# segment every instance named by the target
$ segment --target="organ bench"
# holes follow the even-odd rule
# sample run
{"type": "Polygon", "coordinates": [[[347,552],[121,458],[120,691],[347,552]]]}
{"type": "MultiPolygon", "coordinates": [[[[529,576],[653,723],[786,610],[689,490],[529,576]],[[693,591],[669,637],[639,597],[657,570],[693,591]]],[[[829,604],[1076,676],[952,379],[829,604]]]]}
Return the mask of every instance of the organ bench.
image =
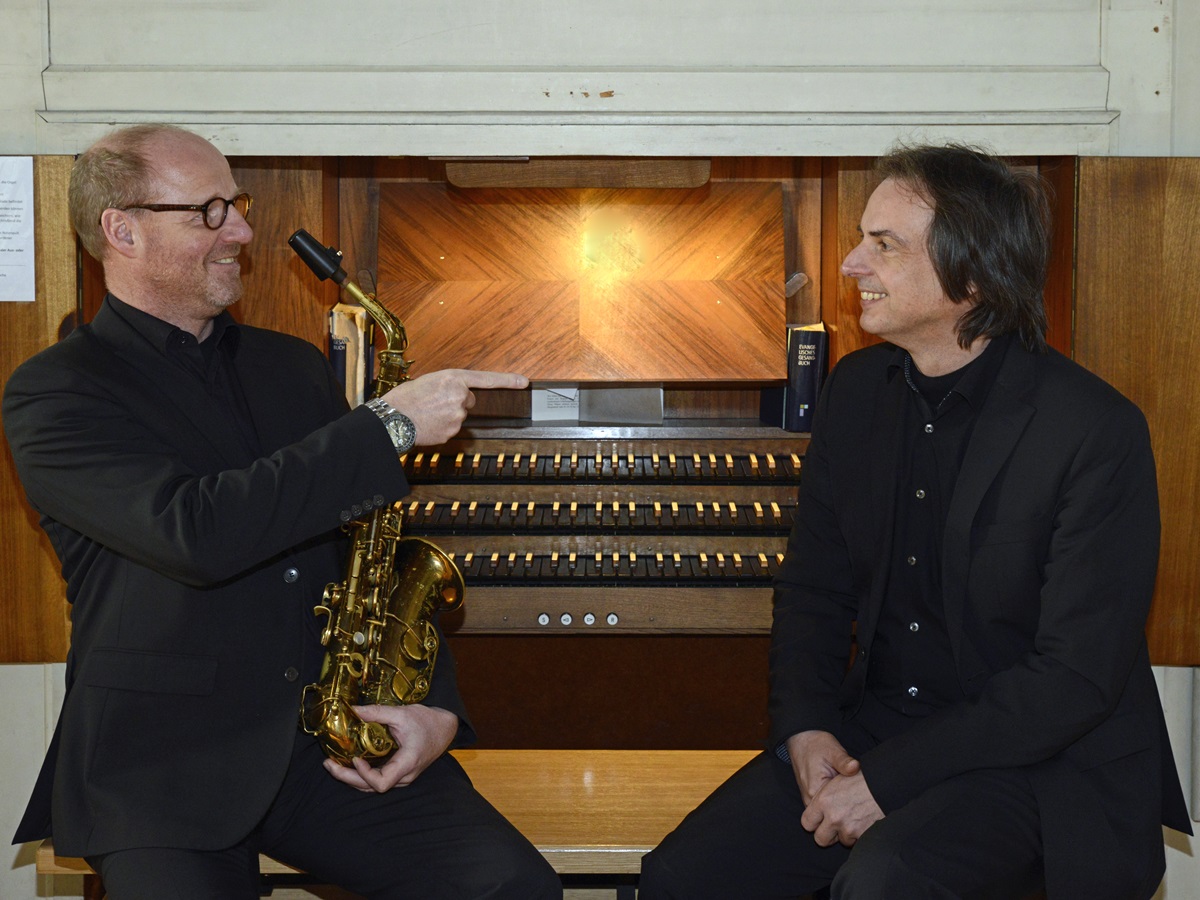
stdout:
{"type": "MultiPolygon", "coordinates": [[[[619,897],[632,898],[642,856],[729,775],[755,755],[755,751],[503,750],[453,750],[478,790],[527,837],[567,883],[580,877],[588,886],[615,886],[619,897]]],[[[85,875],[85,898],[96,900],[104,896],[102,885],[83,860],[57,856],[49,839],[36,852],[36,866],[38,874],[85,875]]],[[[266,890],[279,878],[295,881],[301,873],[264,855],[259,863],[266,890]]]]}

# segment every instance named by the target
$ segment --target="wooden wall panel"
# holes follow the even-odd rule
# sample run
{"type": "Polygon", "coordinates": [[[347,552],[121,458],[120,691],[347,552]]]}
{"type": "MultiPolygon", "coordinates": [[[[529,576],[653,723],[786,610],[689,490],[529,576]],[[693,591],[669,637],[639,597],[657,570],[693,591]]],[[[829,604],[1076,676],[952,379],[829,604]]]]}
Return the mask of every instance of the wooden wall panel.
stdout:
{"type": "Polygon", "coordinates": [[[1047,341],[1050,346],[1069,356],[1073,354],[1074,329],[1075,243],[1077,161],[1075,157],[1048,157],[1038,161],[1039,170],[1049,187],[1053,220],[1051,255],[1045,295],[1045,303],[1048,322],[1047,341]]]}
{"type": "Polygon", "coordinates": [[[580,382],[759,381],[784,377],[784,281],[782,197],[778,184],[718,182],[693,190],[621,189],[455,189],[437,185],[389,185],[380,193],[380,300],[405,311],[405,324],[428,337],[423,357],[430,369],[456,365],[489,369],[516,368],[535,380],[580,382]]]}
{"type": "Polygon", "coordinates": [[[834,158],[824,160],[823,176],[825,184],[822,194],[823,209],[822,228],[822,307],[829,336],[829,361],[831,366],[843,356],[857,349],[879,342],[878,338],[863,332],[859,325],[860,302],[856,282],[841,275],[841,262],[860,240],[857,229],[866,203],[879,181],[872,168],[872,161],[864,158],[834,158]]]}
{"type": "MultiPolygon", "coordinates": [[[[19,483],[6,441],[0,456],[0,569],[5,575],[4,602],[0,604],[0,663],[64,661],[69,641],[69,611],[58,562],[19,483]]],[[[36,301],[0,303],[0,383],[5,382],[20,362],[69,333],[78,320],[76,240],[68,218],[66,197],[72,158],[68,156],[45,156],[34,158],[36,301]]]]}
{"type": "Polygon", "coordinates": [[[327,312],[336,300],[336,288],[331,281],[320,282],[287,244],[287,237],[302,227],[326,244],[333,244],[337,229],[337,206],[335,194],[331,196],[325,161],[315,157],[234,157],[230,161],[235,181],[255,198],[249,221],[255,233],[252,243],[243,251],[242,264],[245,292],[242,300],[231,310],[237,319],[248,324],[267,327],[303,337],[324,350],[327,345],[327,312]]]}
{"type": "Polygon", "coordinates": [[[1200,216],[1200,159],[1085,158],[1080,161],[1075,356],[1080,363],[1104,378],[1137,403],[1148,418],[1157,462],[1162,513],[1162,548],[1156,596],[1148,627],[1152,661],[1167,665],[1200,665],[1200,368],[1200,308],[1195,299],[1195,286],[1200,280],[1200,255],[1196,252],[1192,231],[1200,216]]]}

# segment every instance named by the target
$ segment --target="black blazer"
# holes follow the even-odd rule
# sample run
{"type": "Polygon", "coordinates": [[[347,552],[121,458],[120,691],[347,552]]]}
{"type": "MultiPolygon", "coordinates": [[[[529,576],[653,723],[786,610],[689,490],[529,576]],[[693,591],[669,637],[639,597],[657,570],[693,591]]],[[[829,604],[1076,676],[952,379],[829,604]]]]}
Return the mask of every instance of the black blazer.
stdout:
{"type": "MultiPolygon", "coordinates": [[[[23,485],[61,562],[72,607],[72,641],[67,667],[67,692],[54,740],[15,842],[53,835],[59,852],[77,857],[139,846],[223,849],[244,837],[263,815],[282,780],[296,733],[302,690],[322,656],[313,609],[328,582],[342,580],[346,542],[338,527],[346,520],[403,496],[408,488],[385,429],[369,409],[350,411],[325,359],[310,343],[277,333],[240,325],[236,367],[264,455],[253,459],[222,406],[174,366],[106,303],[92,322],[20,366],[5,386],[4,426],[23,485]]],[[[464,715],[449,653],[440,657],[428,703],[464,715]]]]}
{"type": "MultiPolygon", "coordinates": [[[[947,513],[941,574],[945,616],[965,701],[951,705],[862,755],[863,773],[885,814],[955,774],[978,768],[1026,767],[1035,786],[1042,818],[1049,897],[1127,899],[1152,894],[1164,867],[1160,823],[1191,833],[1143,633],[1155,581],[1159,541],[1157,485],[1147,429],[1138,409],[1105,383],[1058,353],[1032,354],[1006,338],[1005,356],[970,439],[947,513]]],[[[847,356],[830,375],[819,403],[803,472],[798,519],[776,587],[771,662],[772,739],[777,742],[805,729],[839,730],[839,723],[861,704],[890,558],[898,466],[894,453],[907,383],[892,365],[902,350],[879,344],[847,356]],[[847,637],[857,625],[857,654],[847,675],[847,637]]]]}

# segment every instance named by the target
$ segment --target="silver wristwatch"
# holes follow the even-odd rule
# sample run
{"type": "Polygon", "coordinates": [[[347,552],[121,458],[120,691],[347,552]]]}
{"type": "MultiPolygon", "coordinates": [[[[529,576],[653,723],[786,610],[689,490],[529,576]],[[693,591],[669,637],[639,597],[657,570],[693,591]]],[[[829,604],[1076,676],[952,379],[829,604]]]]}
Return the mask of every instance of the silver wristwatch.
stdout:
{"type": "Polygon", "coordinates": [[[406,453],[414,446],[416,439],[416,428],[411,419],[398,411],[380,397],[368,401],[365,405],[377,415],[386,427],[398,456],[406,453]]]}

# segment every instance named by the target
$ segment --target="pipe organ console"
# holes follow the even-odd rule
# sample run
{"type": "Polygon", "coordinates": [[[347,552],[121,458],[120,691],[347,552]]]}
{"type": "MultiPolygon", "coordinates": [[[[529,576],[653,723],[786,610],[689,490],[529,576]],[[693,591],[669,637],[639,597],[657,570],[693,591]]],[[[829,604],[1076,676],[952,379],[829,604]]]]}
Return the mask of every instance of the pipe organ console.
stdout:
{"type": "Polygon", "coordinates": [[[792,522],[806,436],[740,423],[725,428],[707,420],[701,425],[472,427],[444,447],[410,453],[404,462],[413,493],[402,503],[406,532],[428,537],[453,556],[466,577],[467,599],[461,610],[442,619],[447,628],[463,633],[766,633],[770,627],[771,580],[780,563],[792,522]]]}

